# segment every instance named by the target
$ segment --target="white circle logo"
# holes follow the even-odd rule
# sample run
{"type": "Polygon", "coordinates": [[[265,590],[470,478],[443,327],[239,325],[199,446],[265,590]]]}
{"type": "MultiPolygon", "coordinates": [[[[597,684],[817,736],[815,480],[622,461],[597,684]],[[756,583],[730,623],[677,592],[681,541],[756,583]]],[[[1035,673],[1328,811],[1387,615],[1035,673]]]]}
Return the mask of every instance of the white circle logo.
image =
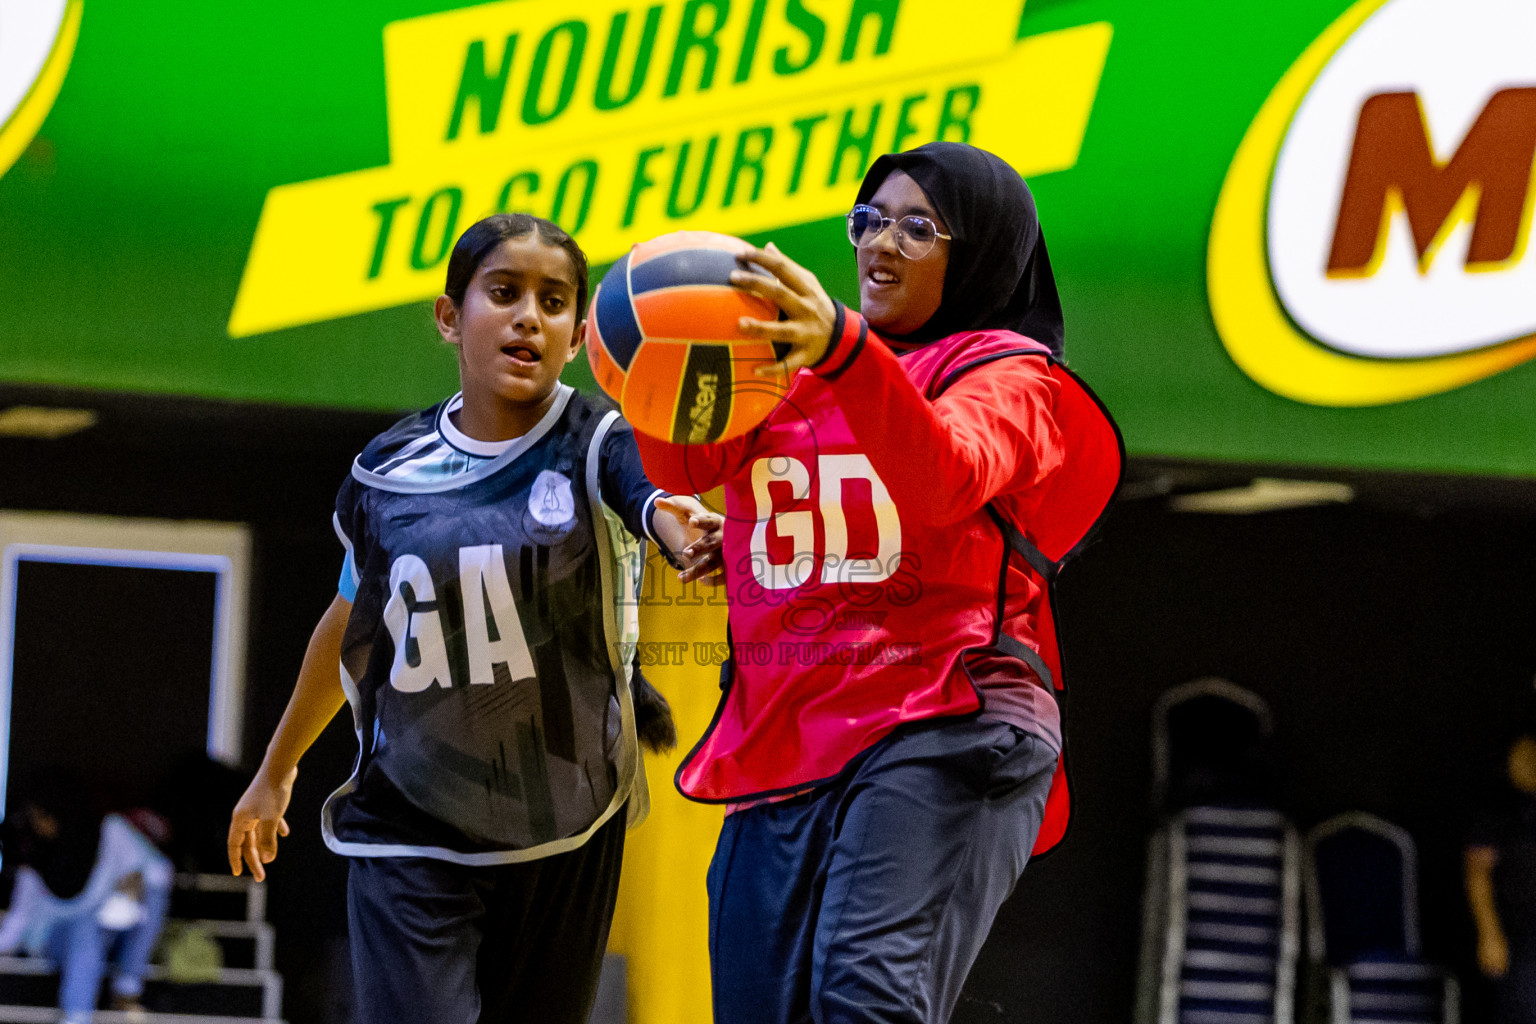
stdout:
{"type": "Polygon", "coordinates": [[[1463,387],[1536,358],[1536,255],[1530,246],[1536,182],[1536,4],[1518,0],[1356,0],[1297,58],[1258,111],[1229,166],[1212,221],[1206,267],[1211,312],[1223,345],[1239,368],[1274,393],[1320,406],[1367,406],[1406,401],[1463,387]]]}
{"type": "Polygon", "coordinates": [[[0,174],[4,174],[31,142],[52,107],[67,72],[79,30],[82,0],[0,0],[0,174]]]}
{"type": "Polygon", "coordinates": [[[1440,0],[1395,0],[1376,13],[1329,61],[1295,115],[1276,166],[1268,213],[1268,253],[1276,287],[1286,309],[1308,333],[1344,353],[1382,359],[1424,358],[1478,349],[1536,331],[1536,258],[1529,250],[1533,150],[1536,146],[1536,7],[1527,0],[1461,0],[1452,8],[1440,0]]]}
{"type": "Polygon", "coordinates": [[[576,514],[571,480],[556,471],[544,470],[536,478],[529,497],[529,514],[543,526],[554,528],[571,522],[576,514]]]}

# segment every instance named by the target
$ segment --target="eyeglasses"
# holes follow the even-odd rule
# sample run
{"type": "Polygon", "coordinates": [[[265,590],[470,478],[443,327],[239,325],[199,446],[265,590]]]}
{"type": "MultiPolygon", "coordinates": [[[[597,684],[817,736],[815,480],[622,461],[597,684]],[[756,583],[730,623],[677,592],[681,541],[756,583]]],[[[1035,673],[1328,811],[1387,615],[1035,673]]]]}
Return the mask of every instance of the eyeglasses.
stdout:
{"type": "Polygon", "coordinates": [[[879,209],[863,203],[854,207],[847,216],[848,238],[856,248],[871,246],[887,227],[894,227],[894,237],[897,250],[908,259],[918,260],[928,256],[939,238],[951,240],[952,236],[939,232],[933,221],[924,216],[910,215],[898,219],[885,217],[879,209]]]}
{"type": "Polygon", "coordinates": [[[860,204],[855,206],[847,216],[848,239],[857,248],[871,246],[887,227],[894,227],[894,237],[898,252],[909,259],[920,260],[931,252],[938,239],[952,240],[952,236],[939,232],[934,222],[927,217],[910,215],[897,219],[885,217],[881,211],[870,205],[860,204]]]}

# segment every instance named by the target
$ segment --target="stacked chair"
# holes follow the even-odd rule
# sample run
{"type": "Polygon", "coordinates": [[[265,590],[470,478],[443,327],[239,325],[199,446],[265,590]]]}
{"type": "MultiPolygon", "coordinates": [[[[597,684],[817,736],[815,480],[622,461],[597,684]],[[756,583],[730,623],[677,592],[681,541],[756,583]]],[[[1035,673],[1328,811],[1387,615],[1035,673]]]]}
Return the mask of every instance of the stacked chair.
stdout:
{"type": "Polygon", "coordinates": [[[1309,923],[1307,942],[1313,1004],[1319,1020],[1332,1024],[1459,1024],[1459,990],[1453,975],[1422,961],[1418,918],[1416,851],[1406,830],[1369,814],[1351,811],[1320,824],[1308,836],[1307,904],[1309,923]]]}
{"type": "Polygon", "coordinates": [[[1255,695],[1221,679],[1203,679],[1169,690],[1158,701],[1153,714],[1154,799],[1162,824],[1151,837],[1149,853],[1136,1024],[1295,1024],[1295,965],[1299,953],[1301,852],[1296,830],[1276,806],[1267,755],[1272,720],[1268,707],[1255,695]]]}

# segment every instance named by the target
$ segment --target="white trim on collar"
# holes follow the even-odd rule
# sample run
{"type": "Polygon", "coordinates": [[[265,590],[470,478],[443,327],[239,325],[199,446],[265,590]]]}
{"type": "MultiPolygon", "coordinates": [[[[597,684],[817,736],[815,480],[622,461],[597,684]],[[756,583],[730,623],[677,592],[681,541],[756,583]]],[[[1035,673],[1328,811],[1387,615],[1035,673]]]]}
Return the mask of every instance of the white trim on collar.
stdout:
{"type": "Polygon", "coordinates": [[[479,457],[493,458],[502,454],[517,441],[517,437],[498,441],[484,441],[473,438],[463,433],[452,421],[451,413],[463,407],[463,396],[461,391],[448,400],[440,411],[436,425],[444,440],[452,447],[467,454],[479,457]]]}
{"type": "MultiPolygon", "coordinates": [[[[399,493],[427,493],[447,491],[470,485],[498,472],[536,444],[553,428],[563,415],[576,389],[557,382],[554,403],[538,423],[524,435],[506,442],[503,451],[466,472],[448,478],[420,481],[383,476],[362,468],[359,457],[353,463],[352,476],[361,483],[387,491],[399,493]]],[[[447,443],[451,443],[443,429],[447,422],[446,411],[461,394],[440,407],[435,424],[436,433],[447,443]]],[[[483,445],[487,442],[472,442],[483,445]]]]}

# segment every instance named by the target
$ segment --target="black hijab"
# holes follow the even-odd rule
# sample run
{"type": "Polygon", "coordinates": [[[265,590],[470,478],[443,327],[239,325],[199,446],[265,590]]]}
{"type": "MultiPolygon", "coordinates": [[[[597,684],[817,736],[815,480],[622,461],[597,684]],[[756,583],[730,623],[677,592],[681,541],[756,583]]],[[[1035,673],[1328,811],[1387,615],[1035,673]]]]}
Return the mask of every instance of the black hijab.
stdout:
{"type": "Polygon", "coordinates": [[[909,151],[881,156],[868,171],[858,192],[857,202],[866,204],[891,172],[899,170],[913,178],[941,214],[953,236],[940,307],[925,325],[900,340],[924,343],[965,330],[1008,329],[1047,345],[1058,360],[1063,357],[1064,324],[1060,302],[1032,194],[1020,175],[999,157],[970,145],[935,141],[909,151]]]}

